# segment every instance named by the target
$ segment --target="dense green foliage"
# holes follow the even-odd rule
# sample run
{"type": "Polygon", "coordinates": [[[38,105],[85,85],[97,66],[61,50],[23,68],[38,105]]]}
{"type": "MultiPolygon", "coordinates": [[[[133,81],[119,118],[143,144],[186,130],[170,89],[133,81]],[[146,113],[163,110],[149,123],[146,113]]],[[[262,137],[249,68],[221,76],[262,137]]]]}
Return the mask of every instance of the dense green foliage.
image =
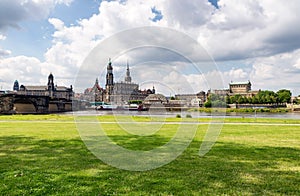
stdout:
{"type": "MultiPolygon", "coordinates": [[[[80,138],[71,116],[60,116],[52,115],[36,116],[29,115],[25,116],[0,116],[0,174],[1,180],[0,191],[1,195],[153,195],[298,195],[300,191],[300,165],[299,161],[300,151],[300,132],[299,125],[293,125],[285,123],[297,123],[297,120],[275,119],[225,119],[225,121],[238,124],[224,124],[218,140],[210,152],[203,157],[198,156],[199,149],[208,125],[199,125],[197,133],[193,141],[183,154],[174,161],[160,168],[144,172],[135,172],[120,170],[105,164],[94,156],[86,147],[80,138]],[[240,122],[257,122],[253,125],[240,124],[240,122]]],[[[107,124],[102,125],[108,129],[107,133],[114,142],[128,149],[147,150],[165,143],[174,135],[176,128],[180,125],[172,124],[163,125],[162,129],[153,135],[144,137],[125,133],[118,124],[113,123],[107,124]]],[[[104,122],[115,122],[114,116],[100,116],[99,121],[104,122]]],[[[192,118],[175,118],[165,119],[171,121],[199,120],[192,118]]],[[[145,117],[131,117],[137,121],[147,121],[152,119],[145,117]]],[[[212,119],[199,119],[201,123],[212,119]]]]}
{"type": "Polygon", "coordinates": [[[238,94],[238,95],[231,96],[226,98],[227,103],[231,104],[234,103],[243,104],[247,103],[252,104],[267,104],[290,103],[291,99],[291,92],[290,90],[282,89],[275,93],[275,92],[267,90],[261,91],[256,95],[252,97],[246,97],[238,94]]]}
{"type": "Polygon", "coordinates": [[[129,100],[128,103],[131,104],[139,104],[137,105],[142,104],[142,100],[129,100]]]}
{"type": "Polygon", "coordinates": [[[225,112],[230,113],[234,112],[235,113],[256,113],[261,112],[261,113],[265,112],[272,113],[286,113],[291,111],[291,109],[283,108],[226,108],[224,112],[224,108],[193,108],[195,109],[190,109],[187,111],[194,112],[202,112],[209,113],[216,112],[220,112],[224,113],[225,112]]]}
{"type": "Polygon", "coordinates": [[[219,96],[215,94],[210,94],[207,101],[204,103],[204,107],[209,108],[213,107],[216,108],[226,108],[227,106],[224,96],[219,96]]]}
{"type": "Polygon", "coordinates": [[[203,106],[208,108],[213,107],[226,107],[228,103],[229,104],[271,104],[290,103],[291,101],[291,95],[292,95],[290,90],[283,89],[276,92],[276,93],[272,91],[266,90],[261,91],[256,95],[252,97],[242,96],[244,95],[237,94],[233,96],[219,96],[215,94],[211,94],[208,98],[207,102],[203,106]]]}

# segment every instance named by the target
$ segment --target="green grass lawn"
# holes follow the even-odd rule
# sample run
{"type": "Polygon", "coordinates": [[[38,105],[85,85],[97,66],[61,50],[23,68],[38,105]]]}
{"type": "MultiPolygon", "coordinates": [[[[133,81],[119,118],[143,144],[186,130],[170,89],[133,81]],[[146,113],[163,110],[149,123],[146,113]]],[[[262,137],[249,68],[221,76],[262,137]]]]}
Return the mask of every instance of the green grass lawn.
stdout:
{"type": "MultiPolygon", "coordinates": [[[[225,119],[223,128],[218,140],[210,152],[203,157],[198,156],[200,145],[208,126],[207,124],[200,124],[194,139],[187,149],[174,161],[162,167],[153,170],[142,172],[127,171],[118,169],[105,164],[91,153],[86,147],[79,135],[72,116],[50,115],[26,115],[22,116],[0,116],[0,195],[118,195],[122,194],[135,195],[253,195],[300,195],[300,127],[297,120],[271,119],[225,119]],[[246,124],[233,124],[237,122],[256,122],[252,125],[246,124]]],[[[107,133],[114,142],[126,148],[137,150],[149,150],[166,143],[174,134],[179,125],[174,123],[163,125],[160,130],[153,135],[145,136],[139,136],[127,134],[116,123],[103,124],[106,129],[107,133]]],[[[212,119],[176,118],[167,118],[165,122],[178,122],[182,121],[197,122],[208,122],[212,119]]],[[[111,116],[102,116],[98,118],[102,122],[113,122],[116,120],[111,116]]],[[[136,121],[159,121],[159,119],[150,119],[146,117],[132,117],[136,121]]]]}

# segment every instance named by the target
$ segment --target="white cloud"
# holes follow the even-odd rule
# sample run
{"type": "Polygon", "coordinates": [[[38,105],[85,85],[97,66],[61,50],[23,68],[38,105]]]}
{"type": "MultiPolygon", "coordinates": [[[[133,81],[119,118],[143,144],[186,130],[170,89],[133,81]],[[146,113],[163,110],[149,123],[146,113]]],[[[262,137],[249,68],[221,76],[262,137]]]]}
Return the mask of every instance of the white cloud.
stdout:
{"type": "Polygon", "coordinates": [[[274,55],[279,53],[291,51],[300,47],[300,27],[294,25],[299,23],[300,13],[298,10],[300,9],[300,5],[297,0],[293,0],[288,4],[282,1],[274,1],[268,0],[260,1],[244,0],[246,1],[230,0],[220,0],[218,3],[220,8],[213,13],[211,21],[208,22],[205,27],[200,29],[198,40],[205,46],[215,59],[222,60],[224,59],[229,60],[250,58],[268,55],[274,55]]]}
{"type": "Polygon", "coordinates": [[[20,84],[29,85],[47,85],[47,78],[50,72],[53,72],[55,79],[55,83],[58,85],[65,85],[69,86],[73,82],[73,78],[70,74],[67,68],[62,67],[58,65],[42,62],[36,58],[32,57],[20,56],[15,57],[11,57],[3,59],[0,59],[0,67],[1,71],[0,73],[0,77],[2,81],[1,84],[2,88],[7,89],[12,89],[13,81],[18,80],[20,84]]]}
{"type": "Polygon", "coordinates": [[[300,76],[299,63],[300,55],[300,51],[299,49],[295,51],[290,53],[284,53],[272,56],[259,58],[255,59],[252,70],[250,74],[251,80],[255,83],[256,88],[261,89],[266,89],[277,90],[285,88],[292,90],[297,96],[300,92],[300,83],[298,79],[300,76]]]}
{"type": "Polygon", "coordinates": [[[63,30],[64,28],[64,22],[59,19],[55,18],[49,18],[48,20],[50,24],[52,24],[56,30],[63,30]]]}
{"type": "Polygon", "coordinates": [[[300,70],[300,56],[294,65],[293,63],[293,67],[294,67],[300,70]]]}
{"type": "Polygon", "coordinates": [[[1,34],[0,35],[0,42],[2,39],[2,41],[6,39],[6,36],[5,36],[1,34]]]}
{"type": "MultiPolygon", "coordinates": [[[[152,1],[136,0],[129,0],[125,1],[101,1],[98,14],[94,14],[89,18],[83,19],[71,26],[66,26],[61,19],[53,18],[47,20],[54,26],[55,31],[52,35],[52,45],[45,54],[45,62],[32,63],[40,73],[35,76],[42,79],[50,70],[60,77],[74,77],[84,59],[97,44],[114,34],[127,29],[154,25],[176,29],[189,35],[200,42],[216,61],[229,60],[233,61],[237,59],[245,61],[253,61],[251,70],[242,67],[234,68],[228,67],[221,75],[224,81],[224,85],[214,81],[216,77],[220,78],[220,72],[209,70],[201,74],[191,73],[186,65],[179,66],[182,59],[178,58],[175,66],[174,59],[168,58],[162,52],[147,50],[143,53],[133,53],[123,55],[131,61],[138,59],[140,63],[153,59],[170,66],[171,70],[163,71],[154,70],[147,72],[137,71],[136,82],[156,80],[165,83],[169,82],[172,89],[185,89],[178,81],[185,81],[194,87],[198,85],[205,88],[224,87],[231,81],[246,81],[250,78],[255,88],[272,88],[289,87],[296,90],[297,80],[299,76],[300,62],[299,52],[300,44],[300,26],[294,25],[300,23],[300,3],[296,0],[291,0],[287,3],[283,1],[265,0],[261,1],[253,0],[222,0],[218,2],[219,10],[206,1],[191,0],[183,2],[179,0],[156,0],[152,1]],[[156,22],[152,21],[156,14],[150,10],[154,8],[162,13],[162,19],[156,22]],[[46,65],[51,67],[45,69],[46,65]]],[[[5,0],[0,2],[0,30],[9,26],[17,26],[21,20],[32,20],[47,17],[51,9],[58,3],[71,4],[71,0],[20,1],[14,0],[5,0]],[[10,10],[8,16],[2,16],[5,9],[10,10]]],[[[177,47],[179,41],[171,36],[168,41],[170,49],[177,47]]],[[[188,43],[179,45],[193,56],[193,48],[188,43]]],[[[140,36],[133,33],[128,36],[128,41],[137,40],[140,36]]],[[[35,68],[27,67],[26,75],[35,68]]],[[[143,38],[150,39],[146,31],[143,38]]],[[[160,36],[155,37],[158,41],[160,36]]],[[[120,46],[124,43],[118,43],[120,46]]],[[[26,60],[21,58],[17,60],[26,60]]]]}
{"type": "Polygon", "coordinates": [[[11,51],[0,48],[0,58],[7,56],[11,54],[11,51]]]}
{"type": "Polygon", "coordinates": [[[43,1],[35,0],[1,0],[0,3],[0,31],[3,30],[8,29],[6,28],[11,27],[20,28],[18,24],[22,21],[29,20],[38,20],[46,18],[49,14],[51,10],[55,7],[56,4],[64,4],[68,5],[74,0],[41,0],[43,1]]]}
{"type": "Polygon", "coordinates": [[[157,5],[157,10],[161,9],[162,11],[163,17],[163,21],[165,21],[167,26],[172,27],[174,27],[182,30],[189,29],[193,29],[198,28],[203,25],[207,23],[210,19],[211,17],[211,13],[216,9],[207,1],[189,0],[184,3],[183,4],[181,0],[177,0],[167,1],[166,0],[162,3],[157,5]]]}
{"type": "MultiPolygon", "coordinates": [[[[3,49],[0,47],[0,58],[7,56],[11,54],[11,51],[3,49]]],[[[6,40],[6,36],[5,36],[1,34],[0,35],[0,41],[2,41],[6,40]]]]}

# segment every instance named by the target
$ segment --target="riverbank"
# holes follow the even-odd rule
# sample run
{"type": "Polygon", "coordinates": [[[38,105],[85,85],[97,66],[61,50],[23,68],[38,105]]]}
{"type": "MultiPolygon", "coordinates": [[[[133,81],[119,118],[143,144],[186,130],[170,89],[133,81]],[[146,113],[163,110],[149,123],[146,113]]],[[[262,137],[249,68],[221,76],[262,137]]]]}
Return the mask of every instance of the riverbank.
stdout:
{"type": "MultiPolygon", "coordinates": [[[[123,195],[196,195],[201,194],[210,195],[295,195],[299,193],[300,172],[299,163],[300,138],[299,125],[293,124],[300,121],[287,119],[225,118],[221,133],[212,149],[203,157],[199,157],[199,150],[209,124],[199,124],[198,128],[193,140],[183,153],[175,160],[170,163],[156,169],[143,172],[126,171],[106,164],[89,151],[80,137],[72,115],[50,115],[22,115],[0,116],[0,150],[1,162],[0,167],[2,182],[0,192],[4,195],[123,195]],[[245,122],[256,122],[251,125],[245,122]]],[[[180,121],[209,122],[216,119],[206,118],[166,118],[167,123],[152,135],[141,136],[127,133],[117,122],[114,115],[95,116],[106,131],[107,135],[115,144],[134,151],[149,151],[165,144],[170,141],[180,126],[180,121]]],[[[163,119],[141,116],[129,116],[132,120],[139,122],[146,122],[163,119]]],[[[116,116],[125,120],[128,116],[116,116]]]]}
{"type": "Polygon", "coordinates": [[[208,113],[217,112],[236,113],[256,113],[254,112],[261,113],[285,113],[292,112],[292,110],[287,108],[192,108],[187,111],[192,112],[204,112],[208,113]]]}
{"type": "MultiPolygon", "coordinates": [[[[209,123],[213,121],[217,121],[223,123],[267,123],[290,124],[299,124],[299,119],[295,118],[275,117],[277,118],[265,116],[264,118],[256,118],[253,116],[231,116],[227,118],[229,116],[216,116],[212,119],[211,116],[206,116],[198,117],[195,115],[189,115],[191,116],[183,115],[179,116],[174,113],[168,116],[164,116],[128,115],[116,115],[106,114],[94,116],[95,115],[84,115],[85,118],[93,120],[97,119],[99,122],[127,122],[129,118],[129,120],[133,122],[174,122],[178,123],[182,122],[203,123],[209,123]]],[[[43,122],[52,123],[54,124],[59,123],[76,124],[76,120],[77,116],[60,114],[50,114],[46,115],[8,115],[0,116],[0,122],[9,122],[13,123],[22,122],[26,123],[43,122]]],[[[83,118],[80,114],[78,117],[83,118]]]]}

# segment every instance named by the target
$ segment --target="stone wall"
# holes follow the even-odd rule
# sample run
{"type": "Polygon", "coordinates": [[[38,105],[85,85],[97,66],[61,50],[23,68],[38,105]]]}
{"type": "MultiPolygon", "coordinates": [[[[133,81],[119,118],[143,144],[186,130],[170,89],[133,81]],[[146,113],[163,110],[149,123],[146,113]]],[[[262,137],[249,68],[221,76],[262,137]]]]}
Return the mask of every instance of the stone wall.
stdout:
{"type": "Polygon", "coordinates": [[[14,110],[13,97],[1,96],[0,97],[0,115],[1,113],[3,114],[7,114],[14,113],[14,110]]]}

